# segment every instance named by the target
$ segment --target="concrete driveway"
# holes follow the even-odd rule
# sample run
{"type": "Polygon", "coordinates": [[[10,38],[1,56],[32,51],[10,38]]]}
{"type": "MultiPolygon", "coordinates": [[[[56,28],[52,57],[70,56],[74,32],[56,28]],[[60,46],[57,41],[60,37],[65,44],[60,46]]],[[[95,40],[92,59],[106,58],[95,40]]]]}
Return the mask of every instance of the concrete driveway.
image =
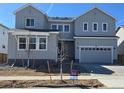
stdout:
{"type": "Polygon", "coordinates": [[[124,65],[120,66],[122,65],[105,65],[91,64],[81,64],[81,72],[83,72],[83,74],[85,70],[85,73],[91,73],[89,74],[96,75],[115,75],[118,76],[116,75],[120,76],[124,75],[124,65]],[[83,69],[84,69],[84,70],[83,71],[83,69]]]}
{"type": "Polygon", "coordinates": [[[85,74],[86,73],[90,74],[90,77],[98,79],[101,83],[102,83],[108,88],[124,88],[124,65],[120,66],[122,65],[102,65],[94,64],[96,65],[92,64],[81,64],[81,68],[83,68],[80,70],[84,70],[82,72],[83,74],[85,70],[85,74]]]}

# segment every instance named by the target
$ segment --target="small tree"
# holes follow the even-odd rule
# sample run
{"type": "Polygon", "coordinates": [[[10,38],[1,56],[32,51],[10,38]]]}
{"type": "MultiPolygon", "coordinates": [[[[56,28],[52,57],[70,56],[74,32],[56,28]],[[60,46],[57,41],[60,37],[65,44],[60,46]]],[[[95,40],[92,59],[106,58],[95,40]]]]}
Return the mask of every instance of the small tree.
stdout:
{"type": "Polygon", "coordinates": [[[31,53],[30,48],[30,31],[29,34],[27,36],[27,46],[26,51],[28,60],[27,58],[27,69],[30,65],[30,51],[31,53]]]}
{"type": "Polygon", "coordinates": [[[61,40],[61,44],[60,55],[60,70],[61,82],[63,80],[62,75],[63,77],[62,73],[63,75],[63,62],[65,58],[64,48],[64,44],[63,40],[61,40]]]}

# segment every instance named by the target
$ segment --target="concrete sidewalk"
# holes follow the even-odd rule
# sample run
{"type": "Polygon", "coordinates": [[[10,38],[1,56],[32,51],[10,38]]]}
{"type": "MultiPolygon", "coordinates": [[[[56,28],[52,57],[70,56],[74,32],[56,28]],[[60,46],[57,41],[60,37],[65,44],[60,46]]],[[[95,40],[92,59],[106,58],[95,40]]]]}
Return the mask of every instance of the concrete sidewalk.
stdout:
{"type": "MultiPolygon", "coordinates": [[[[78,79],[97,79],[102,83],[108,88],[124,88],[124,76],[119,76],[105,75],[100,75],[96,76],[97,75],[93,76],[78,76],[78,79]]],[[[48,76],[0,76],[0,80],[50,80],[50,77],[48,76]]],[[[52,80],[60,80],[60,76],[52,76],[52,80]]],[[[70,79],[70,76],[63,76],[63,79],[70,79]]]]}

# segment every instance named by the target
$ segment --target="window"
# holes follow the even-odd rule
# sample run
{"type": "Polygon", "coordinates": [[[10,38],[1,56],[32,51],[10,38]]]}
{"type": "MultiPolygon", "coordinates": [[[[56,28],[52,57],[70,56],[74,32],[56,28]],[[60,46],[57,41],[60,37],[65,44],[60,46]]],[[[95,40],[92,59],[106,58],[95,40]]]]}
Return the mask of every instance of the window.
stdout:
{"type": "Polygon", "coordinates": [[[29,27],[33,27],[34,25],[34,19],[28,19],[30,18],[26,19],[26,26],[29,27]]]}
{"type": "Polygon", "coordinates": [[[87,22],[83,22],[83,31],[88,31],[88,23],[87,22]]]}
{"type": "Polygon", "coordinates": [[[70,30],[70,25],[68,24],[52,24],[51,27],[51,29],[56,30],[58,30],[64,32],[69,32],[70,30]]]}
{"type": "Polygon", "coordinates": [[[46,37],[40,37],[39,40],[39,49],[45,50],[46,48],[46,37]]]}
{"type": "Polygon", "coordinates": [[[59,31],[63,31],[63,25],[58,25],[58,29],[59,31]]]}
{"type": "Polygon", "coordinates": [[[34,37],[30,38],[29,39],[29,49],[36,49],[36,38],[34,37]]]}
{"type": "Polygon", "coordinates": [[[92,27],[94,32],[97,32],[98,30],[98,23],[94,22],[93,21],[92,27]]]}
{"type": "Polygon", "coordinates": [[[24,37],[19,37],[19,49],[26,49],[26,38],[24,37]]]}
{"type": "Polygon", "coordinates": [[[107,23],[102,23],[102,30],[103,32],[107,32],[107,23]]]}
{"type": "Polygon", "coordinates": [[[52,24],[51,27],[53,30],[57,30],[57,25],[52,24]]]}
{"type": "Polygon", "coordinates": [[[64,32],[69,32],[70,28],[69,25],[64,25],[64,32]]]}

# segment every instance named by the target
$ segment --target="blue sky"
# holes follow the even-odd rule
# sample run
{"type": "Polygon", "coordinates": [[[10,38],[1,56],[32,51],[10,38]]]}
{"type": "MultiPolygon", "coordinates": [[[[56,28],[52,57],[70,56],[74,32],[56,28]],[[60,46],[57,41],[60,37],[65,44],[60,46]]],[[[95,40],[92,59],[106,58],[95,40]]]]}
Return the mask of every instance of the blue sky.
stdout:
{"type": "MultiPolygon", "coordinates": [[[[72,3],[74,4],[68,3],[69,4],[65,3],[60,3],[56,4],[58,3],[53,4],[49,3],[34,3],[33,5],[42,11],[47,12],[49,16],[61,16],[74,17],[78,16],[83,13],[94,7],[98,7],[110,14],[117,19],[116,27],[117,26],[124,25],[124,3],[119,4],[115,3],[116,4],[108,3],[103,3],[105,4],[101,3],[98,4],[94,3],[89,4],[83,3],[72,3]]],[[[24,5],[26,4],[22,3],[15,3],[11,4],[7,3],[9,4],[0,4],[0,23],[1,23],[11,28],[14,28],[15,26],[15,15],[13,13],[15,10],[23,6],[24,5]]]]}

